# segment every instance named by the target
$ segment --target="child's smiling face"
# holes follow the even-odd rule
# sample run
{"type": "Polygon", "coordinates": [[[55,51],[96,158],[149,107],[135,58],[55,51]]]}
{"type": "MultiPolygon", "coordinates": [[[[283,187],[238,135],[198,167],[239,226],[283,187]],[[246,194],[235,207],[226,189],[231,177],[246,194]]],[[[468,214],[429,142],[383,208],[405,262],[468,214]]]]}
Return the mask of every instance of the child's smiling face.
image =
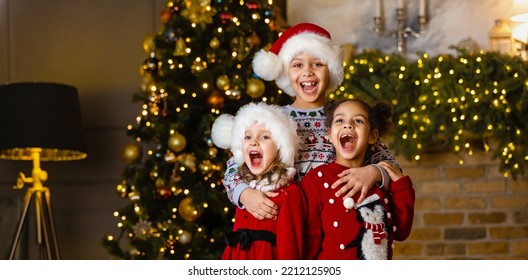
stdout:
{"type": "Polygon", "coordinates": [[[288,72],[291,86],[294,90],[296,94],[296,98],[293,104],[294,107],[307,109],[312,108],[316,108],[324,105],[325,101],[325,94],[328,86],[329,78],[329,70],[328,65],[318,58],[314,56],[304,53],[302,53],[294,57],[290,63],[288,72]]]}
{"type": "Polygon", "coordinates": [[[336,152],[336,162],[347,167],[358,167],[362,166],[368,145],[376,142],[378,135],[377,130],[371,130],[368,112],[362,107],[360,103],[351,100],[340,104],[335,110],[332,119],[332,124],[328,132],[330,140],[334,145],[336,152]]]}
{"type": "Polygon", "coordinates": [[[264,173],[274,161],[278,155],[278,148],[273,138],[272,134],[268,130],[265,125],[255,123],[246,130],[244,139],[242,143],[242,149],[244,157],[244,161],[253,175],[260,175],[264,173]]]}

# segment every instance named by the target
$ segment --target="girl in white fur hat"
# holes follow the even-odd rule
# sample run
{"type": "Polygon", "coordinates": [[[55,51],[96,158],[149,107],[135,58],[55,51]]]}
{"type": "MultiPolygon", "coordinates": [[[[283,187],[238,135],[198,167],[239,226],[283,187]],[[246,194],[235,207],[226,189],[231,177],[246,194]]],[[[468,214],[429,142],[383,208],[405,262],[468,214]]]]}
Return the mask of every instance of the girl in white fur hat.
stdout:
{"type": "Polygon", "coordinates": [[[271,192],[275,194],[270,200],[281,210],[275,219],[267,219],[259,220],[249,214],[247,209],[236,208],[234,231],[226,234],[227,246],[221,259],[235,260],[278,259],[300,259],[302,255],[302,229],[306,208],[303,194],[300,188],[292,182],[295,174],[294,161],[299,144],[299,140],[296,130],[297,126],[290,117],[284,115],[279,107],[262,103],[257,104],[252,103],[242,107],[235,116],[225,114],[218,117],[213,124],[211,134],[213,142],[218,147],[231,150],[234,160],[239,167],[235,172],[241,180],[258,191],[265,192],[271,192]]]}
{"type": "MultiPolygon", "coordinates": [[[[278,38],[269,51],[261,50],[255,55],[253,62],[254,72],[261,78],[269,81],[274,80],[280,89],[289,95],[295,97],[294,102],[290,105],[282,107],[283,111],[297,122],[297,132],[302,141],[294,165],[298,172],[297,182],[309,171],[318,166],[335,160],[335,152],[333,146],[329,143],[326,135],[327,129],[324,123],[325,118],[323,112],[326,92],[333,90],[342,82],[344,74],[342,60],[342,52],[339,46],[334,44],[328,31],[316,25],[309,23],[300,23],[288,29],[278,38]]],[[[389,179],[385,170],[377,163],[387,160],[397,166],[395,159],[383,143],[376,143],[368,153],[364,167],[346,169],[340,174],[340,178],[331,187],[336,190],[336,196],[351,197],[360,191],[359,203],[364,199],[368,190],[378,182],[387,189],[389,179]]],[[[223,184],[227,191],[228,197],[234,205],[245,208],[254,216],[259,219],[266,219],[273,218],[277,213],[277,206],[269,197],[275,193],[263,193],[252,188],[238,177],[236,160],[231,159],[228,161],[223,184]]]]}

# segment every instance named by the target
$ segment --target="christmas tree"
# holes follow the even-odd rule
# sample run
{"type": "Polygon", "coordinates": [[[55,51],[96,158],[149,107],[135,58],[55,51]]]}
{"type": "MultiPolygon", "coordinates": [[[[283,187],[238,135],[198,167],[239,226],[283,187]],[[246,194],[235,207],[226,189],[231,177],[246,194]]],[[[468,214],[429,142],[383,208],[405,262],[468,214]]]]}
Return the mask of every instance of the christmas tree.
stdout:
{"type": "Polygon", "coordinates": [[[117,186],[117,194],[128,201],[124,208],[115,212],[120,234],[116,236],[109,234],[104,237],[103,244],[115,258],[128,259],[218,259],[226,245],[223,240],[225,232],[231,230],[234,208],[228,200],[222,182],[226,162],[229,156],[226,151],[216,149],[210,138],[210,128],[216,117],[224,113],[234,114],[243,105],[253,101],[281,104],[290,103],[289,97],[278,90],[273,83],[263,81],[252,75],[251,61],[255,52],[272,44],[278,36],[279,31],[275,24],[275,15],[271,1],[243,0],[175,0],[167,3],[160,16],[162,27],[158,33],[146,37],[143,43],[146,59],[139,69],[142,76],[141,92],[134,96],[134,101],[143,103],[142,108],[133,125],[129,125],[127,132],[131,140],[123,149],[121,154],[126,166],[122,173],[122,180],[117,186]]]}

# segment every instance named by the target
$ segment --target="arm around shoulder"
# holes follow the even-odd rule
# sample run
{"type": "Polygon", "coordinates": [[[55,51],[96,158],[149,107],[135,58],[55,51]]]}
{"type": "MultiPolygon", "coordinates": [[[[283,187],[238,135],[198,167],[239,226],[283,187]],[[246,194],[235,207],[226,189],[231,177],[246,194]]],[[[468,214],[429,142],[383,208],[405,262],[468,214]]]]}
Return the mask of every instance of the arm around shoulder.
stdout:
{"type": "Polygon", "coordinates": [[[226,170],[224,176],[223,184],[226,190],[228,198],[232,204],[242,209],[245,207],[240,203],[240,196],[241,192],[250,186],[238,178],[238,166],[235,162],[233,156],[228,160],[226,170]]]}

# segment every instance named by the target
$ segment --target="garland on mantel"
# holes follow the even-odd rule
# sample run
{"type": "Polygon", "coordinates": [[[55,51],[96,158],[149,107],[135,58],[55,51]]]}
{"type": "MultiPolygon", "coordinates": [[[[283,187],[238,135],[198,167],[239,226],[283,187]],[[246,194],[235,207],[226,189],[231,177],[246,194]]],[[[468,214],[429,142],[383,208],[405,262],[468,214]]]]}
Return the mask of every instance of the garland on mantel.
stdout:
{"type": "Polygon", "coordinates": [[[345,78],[340,88],[329,97],[357,97],[370,102],[385,101],[393,106],[393,140],[390,144],[391,150],[409,160],[419,160],[422,154],[438,146],[457,154],[465,152],[471,155],[477,149],[484,149],[493,159],[500,158],[500,171],[507,177],[511,175],[515,180],[517,175],[524,175],[528,158],[528,63],[518,58],[494,52],[470,53],[459,49],[459,55],[440,55],[432,58],[425,52],[416,61],[411,61],[398,54],[384,54],[376,51],[364,52],[354,56],[345,64],[345,78]]]}

